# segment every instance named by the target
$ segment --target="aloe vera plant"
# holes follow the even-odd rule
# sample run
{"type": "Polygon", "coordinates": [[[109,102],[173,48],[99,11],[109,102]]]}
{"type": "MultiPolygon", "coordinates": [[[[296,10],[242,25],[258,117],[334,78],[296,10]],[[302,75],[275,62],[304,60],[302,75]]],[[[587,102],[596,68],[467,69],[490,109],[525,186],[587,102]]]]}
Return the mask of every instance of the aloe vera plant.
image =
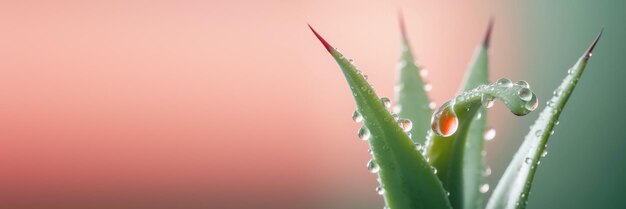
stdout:
{"type": "MultiPolygon", "coordinates": [[[[355,122],[363,124],[358,133],[358,137],[369,142],[372,158],[368,164],[368,168],[372,173],[377,173],[380,186],[376,189],[384,198],[387,209],[470,209],[483,208],[482,193],[489,189],[483,182],[484,161],[483,156],[483,142],[494,137],[495,132],[487,126],[486,109],[492,106],[495,100],[500,100],[514,115],[523,116],[535,110],[539,104],[537,97],[530,89],[530,85],[524,81],[513,82],[504,77],[490,84],[488,73],[488,53],[493,22],[490,21],[485,37],[477,47],[472,61],[457,95],[434,111],[435,105],[428,98],[427,92],[431,87],[423,79],[428,72],[415,63],[401,14],[400,23],[402,49],[398,67],[399,78],[395,88],[397,102],[391,112],[392,101],[388,98],[379,96],[368,82],[366,76],[354,66],[352,60],[346,58],[309,25],[310,29],[338,64],[349,85],[356,104],[356,109],[352,117],[355,122]]],[[[555,91],[528,134],[503,175],[486,205],[490,209],[522,209],[526,207],[534,175],[541,158],[545,156],[548,138],[552,135],[554,126],[558,124],[558,119],[584,70],[593,50],[601,35],[602,31],[569,71],[560,86],[555,91]]]]}

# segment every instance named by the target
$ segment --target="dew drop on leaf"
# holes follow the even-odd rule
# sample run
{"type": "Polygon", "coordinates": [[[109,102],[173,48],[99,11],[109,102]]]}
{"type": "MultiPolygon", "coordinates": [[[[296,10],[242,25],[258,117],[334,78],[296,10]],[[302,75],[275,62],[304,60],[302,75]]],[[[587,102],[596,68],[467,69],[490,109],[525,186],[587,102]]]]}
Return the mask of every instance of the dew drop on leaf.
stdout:
{"type": "Polygon", "coordinates": [[[531,164],[532,163],[532,159],[530,157],[526,157],[525,162],[527,164],[531,164]]]}
{"type": "Polygon", "coordinates": [[[428,83],[427,82],[424,86],[424,90],[427,92],[431,91],[432,89],[432,84],[428,83]]]}
{"type": "Polygon", "coordinates": [[[496,83],[497,84],[501,86],[508,87],[512,87],[512,83],[509,79],[505,78],[501,78],[497,80],[496,83]]]}
{"type": "Polygon", "coordinates": [[[383,97],[380,99],[383,104],[386,108],[390,108],[391,106],[391,101],[390,99],[386,97],[383,97]]]}
{"type": "Polygon", "coordinates": [[[535,136],[538,137],[540,137],[542,134],[542,130],[540,130],[542,129],[538,130],[535,132],[535,136]]]}
{"type": "Polygon", "coordinates": [[[523,87],[525,88],[521,88],[518,92],[518,96],[519,96],[521,100],[525,101],[529,101],[532,97],[532,93],[530,89],[523,87]]]}
{"type": "Polygon", "coordinates": [[[483,95],[481,98],[481,102],[484,107],[487,108],[491,108],[494,104],[494,97],[487,95],[483,95]]]}
{"type": "Polygon", "coordinates": [[[430,102],[428,105],[429,108],[431,109],[435,109],[436,107],[436,103],[434,102],[430,102]]]}
{"type": "Polygon", "coordinates": [[[429,71],[425,69],[421,69],[419,73],[421,77],[424,77],[428,76],[429,72],[429,71]]]}
{"type": "Polygon", "coordinates": [[[488,141],[489,141],[493,139],[494,139],[494,138],[496,134],[496,130],[493,128],[487,128],[486,130],[485,128],[484,135],[484,139],[488,141]]]}
{"type": "Polygon", "coordinates": [[[543,157],[547,156],[548,153],[547,150],[544,150],[541,155],[541,157],[543,157]]]}
{"type": "Polygon", "coordinates": [[[414,143],[416,150],[421,151],[422,149],[422,145],[419,143],[414,143]]]}
{"type": "Polygon", "coordinates": [[[488,192],[490,187],[489,184],[485,184],[481,185],[479,189],[480,193],[486,193],[488,192]]]}
{"type": "Polygon", "coordinates": [[[434,132],[443,137],[447,137],[455,133],[458,127],[459,122],[457,117],[450,102],[446,102],[445,104],[441,106],[437,112],[433,115],[431,127],[434,132]]]}
{"type": "Polygon", "coordinates": [[[376,191],[379,195],[383,195],[385,192],[385,191],[382,187],[378,186],[380,187],[376,187],[376,191]]]}
{"type": "Polygon", "coordinates": [[[398,125],[402,128],[404,132],[407,132],[411,130],[413,125],[411,121],[406,119],[402,119],[398,121],[398,125]]]}
{"type": "Polygon", "coordinates": [[[525,108],[530,111],[534,111],[538,106],[538,100],[536,96],[532,95],[530,100],[526,103],[525,108]]]}
{"type": "Polygon", "coordinates": [[[356,110],[355,110],[352,115],[352,118],[354,122],[359,123],[363,121],[363,118],[361,114],[356,110]]]}
{"type": "Polygon", "coordinates": [[[369,140],[370,136],[370,133],[368,129],[364,126],[363,126],[359,129],[358,133],[358,137],[362,140],[366,141],[369,140]]]}
{"type": "Polygon", "coordinates": [[[517,82],[516,83],[516,84],[521,86],[525,88],[530,88],[528,83],[526,81],[522,80],[521,80],[517,82]]]}
{"type": "Polygon", "coordinates": [[[379,167],[375,161],[374,159],[370,159],[367,164],[367,168],[371,173],[375,173],[379,172],[380,168],[379,167]]]}

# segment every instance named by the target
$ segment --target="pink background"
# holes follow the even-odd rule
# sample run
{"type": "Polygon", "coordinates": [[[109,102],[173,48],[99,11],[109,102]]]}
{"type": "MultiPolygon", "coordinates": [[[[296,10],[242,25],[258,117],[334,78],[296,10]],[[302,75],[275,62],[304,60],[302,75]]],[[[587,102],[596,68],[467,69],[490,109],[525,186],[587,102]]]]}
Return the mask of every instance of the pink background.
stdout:
{"type": "Polygon", "coordinates": [[[475,47],[481,39],[490,16],[496,16],[492,80],[504,74],[513,79],[518,79],[509,66],[515,66],[514,54],[509,53],[519,33],[513,23],[517,20],[499,5],[482,2],[370,1],[253,1],[13,1],[0,4],[0,128],[0,208],[357,208],[363,206],[382,209],[382,200],[374,193],[375,177],[364,170],[368,157],[366,143],[356,140],[357,126],[349,118],[355,106],[338,67],[306,27],[308,22],[368,74],[380,95],[391,97],[395,74],[395,63],[399,56],[399,33],[396,19],[398,7],[403,9],[414,51],[419,61],[430,71],[429,80],[434,86],[430,96],[439,104],[453,96],[475,47]]]}

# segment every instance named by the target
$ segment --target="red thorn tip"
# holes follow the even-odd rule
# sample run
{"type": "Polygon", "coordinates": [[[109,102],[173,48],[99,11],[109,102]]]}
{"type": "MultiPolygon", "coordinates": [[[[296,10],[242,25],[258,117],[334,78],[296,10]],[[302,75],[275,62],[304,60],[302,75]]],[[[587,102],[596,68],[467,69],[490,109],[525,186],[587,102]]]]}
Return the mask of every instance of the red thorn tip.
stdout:
{"type": "Polygon", "coordinates": [[[483,42],[483,46],[488,48],[490,44],[491,35],[493,30],[494,20],[494,19],[492,16],[489,21],[489,22],[485,35],[483,42]]]}
{"type": "Polygon", "coordinates": [[[401,9],[398,9],[398,20],[401,32],[402,37],[405,39],[407,38],[406,28],[404,18],[403,13],[401,9]]]}
{"type": "Polygon", "coordinates": [[[320,35],[316,32],[310,24],[307,24],[311,30],[314,34],[324,46],[328,52],[332,52],[330,51],[334,50],[332,46],[320,35]]]}
{"type": "Polygon", "coordinates": [[[590,46],[585,53],[585,59],[589,59],[590,55],[591,57],[592,52],[596,45],[603,33],[604,28],[602,28],[598,35],[596,37],[592,44],[590,46]]]}

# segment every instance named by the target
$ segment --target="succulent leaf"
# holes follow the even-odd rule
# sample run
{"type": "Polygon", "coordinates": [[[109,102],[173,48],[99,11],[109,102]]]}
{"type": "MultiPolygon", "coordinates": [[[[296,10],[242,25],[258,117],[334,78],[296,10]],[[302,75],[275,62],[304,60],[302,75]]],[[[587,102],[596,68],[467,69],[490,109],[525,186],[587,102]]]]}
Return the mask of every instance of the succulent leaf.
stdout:
{"type": "Polygon", "coordinates": [[[538,118],[532,126],[530,131],[526,136],[521,146],[508,166],[493,193],[487,205],[487,209],[524,209],[526,206],[535,172],[539,164],[539,161],[545,151],[548,139],[552,135],[553,130],[564,107],[572,93],[585,68],[593,50],[602,34],[602,30],[597,36],[591,45],[578,60],[576,64],[569,70],[567,75],[559,86],[554,92],[553,97],[547,102],[547,106],[543,109],[538,118]]]}
{"type": "Polygon", "coordinates": [[[399,14],[399,21],[401,32],[401,40],[402,50],[401,57],[398,64],[398,80],[395,88],[397,103],[395,107],[400,118],[408,119],[413,122],[413,129],[410,131],[413,142],[423,144],[425,141],[426,132],[430,129],[430,119],[433,112],[434,104],[429,99],[427,95],[427,90],[430,84],[425,83],[422,77],[427,75],[427,71],[416,64],[409,42],[406,31],[405,25],[402,14],[399,14]]]}
{"type": "Polygon", "coordinates": [[[465,147],[470,124],[480,109],[487,107],[492,103],[494,99],[498,99],[502,101],[513,114],[520,116],[525,115],[534,110],[537,106],[537,96],[524,85],[514,84],[506,78],[502,78],[495,83],[487,85],[481,85],[469,91],[465,91],[460,95],[441,106],[433,116],[432,130],[437,134],[431,134],[427,143],[427,154],[430,160],[429,162],[438,170],[437,175],[442,182],[443,186],[450,194],[449,198],[453,208],[462,208],[464,205],[463,194],[464,196],[464,167],[465,147]]]}
{"type": "Polygon", "coordinates": [[[339,65],[349,85],[356,103],[358,113],[362,115],[364,126],[369,136],[368,141],[373,153],[373,159],[378,165],[378,172],[385,202],[390,209],[447,209],[451,208],[445,192],[440,182],[432,171],[431,167],[417,150],[414,144],[385,106],[367,81],[351,62],[324,40],[312,27],[313,32],[333,57],[339,65]]]}

